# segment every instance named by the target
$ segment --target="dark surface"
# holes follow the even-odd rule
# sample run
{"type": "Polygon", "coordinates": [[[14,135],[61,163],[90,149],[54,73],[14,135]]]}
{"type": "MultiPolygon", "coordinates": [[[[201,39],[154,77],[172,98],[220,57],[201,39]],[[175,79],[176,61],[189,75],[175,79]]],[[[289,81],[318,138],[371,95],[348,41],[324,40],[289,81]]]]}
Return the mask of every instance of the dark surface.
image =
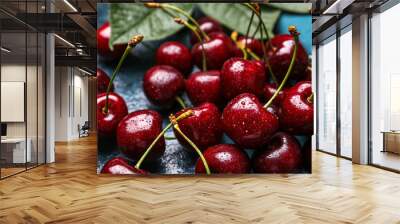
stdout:
{"type": "MultiPolygon", "coordinates": [[[[149,102],[143,91],[142,82],[143,76],[148,69],[155,65],[155,53],[157,48],[164,42],[168,40],[173,40],[180,41],[190,48],[190,33],[186,31],[181,31],[175,35],[160,41],[144,42],[138,45],[126,60],[114,82],[115,86],[115,91],[123,97],[127,104],[129,113],[141,109],[152,109],[156,110],[162,114],[164,121],[163,128],[168,122],[168,115],[176,112],[181,108],[177,105],[168,110],[161,110],[149,102]]],[[[197,159],[192,152],[186,150],[179,144],[177,140],[166,140],[166,149],[164,154],[159,161],[148,164],[144,163],[141,168],[155,174],[194,174],[195,163],[197,159]]],[[[118,149],[115,138],[98,138],[98,173],[108,160],[118,156],[126,158],[118,149]]],[[[105,71],[110,76],[118,61],[108,61],[98,56],[98,67],[105,71]]],[[[107,20],[108,8],[107,4],[98,4],[98,25],[103,23],[107,20]]],[[[225,134],[221,143],[233,143],[225,134]]],[[[166,134],[166,137],[175,136],[171,128],[166,134]]],[[[188,104],[190,102],[185,93],[183,99],[188,104]]],[[[247,152],[250,158],[253,151],[247,150],[247,152]]],[[[131,165],[135,165],[135,161],[130,161],[131,165]]],[[[298,138],[302,144],[304,139],[298,138]]]]}

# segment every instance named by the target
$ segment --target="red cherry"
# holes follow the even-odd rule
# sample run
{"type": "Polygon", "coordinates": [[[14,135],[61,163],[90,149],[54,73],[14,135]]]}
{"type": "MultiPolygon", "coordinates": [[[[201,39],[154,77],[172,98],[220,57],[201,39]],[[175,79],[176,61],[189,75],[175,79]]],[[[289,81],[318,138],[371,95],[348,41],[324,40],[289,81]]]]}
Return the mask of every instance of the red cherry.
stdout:
{"type": "Polygon", "coordinates": [[[187,79],[185,83],[186,87],[186,91],[191,101],[194,105],[198,105],[202,103],[208,102],[217,104],[222,101],[221,85],[220,76],[220,70],[212,70],[210,71],[199,71],[194,73],[190,75],[189,79],[187,79]]]}
{"type": "MultiPolygon", "coordinates": [[[[291,61],[295,43],[292,35],[285,34],[283,35],[277,35],[271,39],[269,43],[266,44],[267,50],[267,54],[269,59],[269,63],[276,77],[280,81],[282,81],[286,73],[288,68],[291,61]]],[[[290,79],[299,80],[303,76],[308,64],[308,56],[305,50],[300,42],[298,44],[298,49],[294,67],[290,76],[290,79]]]]}
{"type": "MultiPolygon", "coordinates": [[[[250,161],[246,153],[242,150],[233,145],[227,144],[220,144],[207,148],[203,153],[205,158],[212,173],[232,173],[236,174],[247,173],[250,171],[250,161]]],[[[204,165],[201,159],[198,159],[196,165],[195,169],[195,173],[206,173],[204,165]]]]}
{"type": "Polygon", "coordinates": [[[103,57],[107,59],[111,59],[111,60],[119,58],[122,56],[127,46],[126,44],[118,44],[113,46],[113,50],[111,50],[109,46],[109,42],[111,35],[111,27],[109,23],[110,22],[105,22],[97,31],[97,49],[99,54],[103,57]]]}
{"type": "Polygon", "coordinates": [[[224,109],[222,117],[223,128],[226,134],[242,148],[258,148],[267,143],[269,139],[277,130],[279,125],[278,118],[273,114],[267,111],[260,103],[255,95],[248,93],[244,93],[231,100],[224,109]]]}
{"type": "MultiPolygon", "coordinates": [[[[180,120],[178,124],[181,130],[200,150],[204,150],[208,147],[219,143],[222,137],[222,128],[220,119],[221,115],[218,109],[214,104],[210,103],[205,103],[198,106],[190,109],[193,111],[193,115],[187,118],[180,120]]],[[[183,137],[174,129],[175,135],[181,144],[190,147],[183,137]]],[[[185,109],[178,112],[175,116],[177,117],[181,114],[187,111],[189,109],[185,109]]]]}
{"type": "Polygon", "coordinates": [[[116,93],[110,92],[108,102],[108,112],[104,111],[106,103],[106,93],[102,93],[97,95],[97,128],[99,136],[107,137],[115,136],[115,132],[119,122],[120,122],[125,115],[127,115],[128,111],[126,104],[123,98],[116,93]]]}
{"type": "Polygon", "coordinates": [[[210,39],[204,41],[204,44],[196,43],[192,48],[191,52],[194,63],[198,68],[202,67],[203,54],[202,53],[202,45],[204,45],[204,52],[205,50],[207,68],[211,70],[216,69],[220,69],[226,60],[232,56],[232,42],[228,39],[224,37],[218,37],[210,37],[210,39]]]}
{"type": "Polygon", "coordinates": [[[221,81],[222,89],[225,99],[229,100],[233,98],[242,93],[252,93],[258,96],[261,96],[263,92],[263,88],[266,80],[265,71],[263,67],[258,63],[254,61],[251,61],[240,58],[232,58],[227,61],[224,64],[221,71],[221,81]]]}
{"type": "MultiPolygon", "coordinates": [[[[209,34],[213,32],[222,32],[223,30],[220,24],[215,20],[209,17],[203,17],[197,20],[197,21],[199,24],[200,28],[204,33],[209,34]]],[[[191,44],[193,45],[198,42],[198,39],[192,32],[191,37],[191,44]]]]}
{"type": "MultiPolygon", "coordinates": [[[[270,100],[275,93],[277,89],[277,87],[276,83],[266,83],[264,87],[264,95],[265,101],[266,101],[270,100]]],[[[286,89],[282,89],[278,94],[276,98],[274,99],[272,103],[276,105],[280,105],[281,101],[283,100],[286,89]]]]}
{"type": "MultiPolygon", "coordinates": [[[[130,158],[134,160],[138,160],[143,154],[149,146],[156,138],[160,134],[162,127],[162,119],[161,115],[157,112],[152,110],[140,110],[131,113],[124,117],[120,122],[117,129],[117,143],[122,152],[130,158]]],[[[161,157],[165,150],[165,140],[162,136],[148,155],[147,160],[153,161],[161,157]]]]}
{"type": "Polygon", "coordinates": [[[120,157],[116,157],[108,161],[103,167],[101,171],[101,173],[108,174],[139,174],[143,175],[144,174],[148,174],[147,172],[141,169],[138,169],[128,164],[128,162],[124,159],[120,157]]]}
{"type": "MultiPolygon", "coordinates": [[[[249,49],[258,56],[261,57],[263,56],[262,42],[257,39],[254,39],[250,37],[246,38],[244,36],[240,36],[237,40],[237,42],[243,46],[245,46],[245,45],[247,40],[247,44],[246,47],[249,49]]],[[[243,53],[242,52],[238,47],[235,54],[235,56],[239,57],[243,57],[243,53]]]]}
{"type": "Polygon", "coordinates": [[[157,65],[149,69],[144,76],[143,84],[144,92],[149,100],[153,103],[160,106],[168,106],[174,102],[176,97],[182,93],[184,89],[184,79],[182,75],[179,71],[172,67],[167,65],[157,65]]]}
{"type": "Polygon", "coordinates": [[[191,54],[189,50],[186,46],[179,42],[173,41],[168,41],[170,42],[165,42],[157,49],[156,56],[156,63],[159,65],[168,65],[173,67],[180,71],[181,73],[186,74],[190,73],[192,68],[192,59],[191,54]]]}
{"type": "Polygon", "coordinates": [[[301,164],[301,152],[300,147],[296,139],[290,135],[282,132],[278,132],[273,136],[268,144],[264,148],[257,151],[255,153],[252,160],[254,172],[259,173],[287,173],[294,172],[298,169],[301,164]]]}
{"type": "MultiPolygon", "coordinates": [[[[98,68],[97,71],[96,75],[97,79],[97,92],[98,94],[106,92],[110,81],[110,79],[106,73],[101,69],[98,68]]],[[[114,85],[112,85],[111,90],[112,92],[114,89],[114,85]]]]}
{"type": "Polygon", "coordinates": [[[297,83],[287,91],[283,100],[281,103],[281,113],[280,118],[282,129],[296,135],[311,135],[313,132],[313,105],[312,100],[308,99],[312,94],[312,87],[311,82],[307,81],[297,83]]]}

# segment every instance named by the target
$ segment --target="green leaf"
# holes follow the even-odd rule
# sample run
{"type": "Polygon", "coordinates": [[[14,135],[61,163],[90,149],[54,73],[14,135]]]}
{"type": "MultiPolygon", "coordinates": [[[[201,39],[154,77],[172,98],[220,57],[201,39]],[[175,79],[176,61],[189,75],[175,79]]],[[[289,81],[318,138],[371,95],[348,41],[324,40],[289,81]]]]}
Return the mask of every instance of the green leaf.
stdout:
{"type": "MultiPolygon", "coordinates": [[[[225,26],[242,34],[245,34],[252,14],[251,10],[241,4],[223,3],[198,3],[198,5],[203,12],[207,15],[215,19],[225,26]]],[[[262,18],[267,28],[270,37],[274,36],[273,31],[275,24],[278,19],[280,14],[280,10],[274,8],[268,7],[262,7],[262,18]]],[[[250,33],[256,29],[258,25],[258,18],[255,16],[252,24],[250,33]]],[[[261,38],[259,31],[256,37],[261,38]]]]}
{"type": "MultiPolygon", "coordinates": [[[[110,11],[110,20],[112,32],[110,40],[110,45],[121,43],[127,43],[133,35],[142,34],[145,41],[162,39],[175,33],[184,26],[176,24],[170,16],[161,9],[151,9],[146,7],[142,4],[134,3],[136,4],[128,3],[112,3],[110,11]]],[[[194,4],[187,3],[177,4],[182,9],[190,13],[191,13],[194,4]]],[[[183,18],[186,17],[179,15],[183,18]]]]}
{"type": "Polygon", "coordinates": [[[287,12],[296,13],[310,13],[311,7],[312,7],[312,3],[270,3],[267,5],[275,8],[280,9],[287,12]]]}

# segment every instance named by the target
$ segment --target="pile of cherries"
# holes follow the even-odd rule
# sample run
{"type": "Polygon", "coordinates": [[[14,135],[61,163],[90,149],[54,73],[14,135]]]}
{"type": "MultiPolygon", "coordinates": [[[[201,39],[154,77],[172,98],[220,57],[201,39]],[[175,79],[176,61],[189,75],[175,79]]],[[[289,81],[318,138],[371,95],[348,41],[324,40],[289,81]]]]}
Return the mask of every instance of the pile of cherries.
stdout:
{"type": "MultiPolygon", "coordinates": [[[[140,110],[129,113],[124,99],[113,90],[113,84],[108,75],[100,69],[97,70],[98,89],[97,110],[98,134],[99,138],[114,138],[120,151],[129,159],[136,162],[136,166],[131,166],[128,161],[121,157],[110,159],[102,169],[101,173],[126,174],[145,174],[149,172],[140,168],[141,162],[153,163],[163,156],[166,146],[164,134],[168,128],[173,127],[176,138],[186,149],[198,154],[199,158],[195,166],[195,173],[278,173],[301,172],[309,161],[310,155],[309,143],[302,148],[295,136],[311,136],[313,132],[313,104],[308,55],[297,38],[298,33],[294,30],[291,34],[276,35],[265,43],[261,40],[244,36],[230,38],[218,22],[208,16],[197,20],[199,27],[192,29],[191,49],[176,40],[162,43],[156,51],[156,65],[147,70],[143,78],[143,90],[149,101],[163,109],[169,109],[178,103],[182,105],[183,109],[171,115],[169,126],[162,128],[162,116],[155,110],[140,110]],[[220,144],[224,133],[232,139],[235,144],[220,144]],[[181,97],[185,91],[193,106],[187,108],[181,97]],[[243,149],[254,150],[251,159],[243,149]],[[244,56],[248,53],[255,56],[250,59],[244,56]],[[192,73],[193,65],[199,69],[192,73]],[[276,92],[281,84],[281,91],[276,92]],[[268,101],[268,105],[262,104],[268,101]]],[[[114,50],[109,49],[108,44],[111,31],[109,24],[105,23],[97,32],[99,55],[115,60],[126,52],[127,45],[114,46],[114,50]]],[[[175,20],[187,27],[192,28],[186,21],[175,20]]],[[[138,43],[130,43],[132,48],[138,43]]]]}

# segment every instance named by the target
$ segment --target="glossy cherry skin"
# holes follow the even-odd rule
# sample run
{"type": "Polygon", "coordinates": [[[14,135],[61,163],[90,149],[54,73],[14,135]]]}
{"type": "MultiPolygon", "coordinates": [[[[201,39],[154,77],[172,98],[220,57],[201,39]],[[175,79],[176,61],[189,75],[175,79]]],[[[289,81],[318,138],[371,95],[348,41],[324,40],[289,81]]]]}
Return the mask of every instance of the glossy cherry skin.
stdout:
{"type": "MultiPolygon", "coordinates": [[[[243,46],[245,46],[245,45],[247,40],[247,44],[246,47],[249,49],[258,56],[261,57],[265,54],[263,52],[262,45],[263,43],[257,39],[251,38],[252,37],[245,38],[244,36],[240,36],[237,40],[237,42],[243,46]]],[[[242,52],[238,47],[235,52],[235,56],[239,57],[243,57],[243,53],[242,52]]]]}
{"type": "MultiPolygon", "coordinates": [[[[295,43],[292,36],[287,34],[277,35],[271,39],[269,43],[266,44],[267,50],[267,54],[269,59],[269,63],[275,75],[279,81],[283,80],[286,73],[290,64],[294,48],[295,43]]],[[[297,54],[292,72],[290,75],[290,79],[296,80],[300,80],[304,74],[306,70],[308,63],[308,56],[305,50],[299,41],[297,54]]]]}
{"type": "Polygon", "coordinates": [[[97,48],[98,54],[102,56],[104,58],[112,60],[117,59],[122,56],[127,46],[126,44],[121,44],[115,45],[113,46],[113,50],[111,50],[109,46],[109,42],[111,35],[111,27],[109,23],[110,22],[105,22],[97,31],[97,48]]]}
{"type": "Polygon", "coordinates": [[[301,156],[302,156],[299,144],[296,139],[292,136],[286,133],[282,132],[278,132],[273,136],[268,144],[263,148],[255,152],[255,153],[252,159],[253,168],[254,172],[259,173],[289,173],[297,171],[297,170],[301,164],[301,156]]]}
{"type": "Polygon", "coordinates": [[[103,110],[106,104],[106,93],[102,93],[97,95],[97,131],[100,136],[105,137],[110,137],[115,136],[115,132],[119,122],[128,114],[128,110],[125,102],[123,98],[116,93],[110,92],[109,97],[108,103],[109,102],[108,112],[106,114],[103,110]]]}
{"type": "MultiPolygon", "coordinates": [[[[161,132],[162,128],[162,119],[161,115],[157,112],[152,110],[139,110],[129,114],[123,118],[119,124],[117,130],[117,144],[120,150],[126,155],[130,158],[137,161],[142,156],[145,151],[161,132]]],[[[161,137],[146,158],[146,161],[153,161],[161,157],[165,150],[165,141],[164,137],[161,137]]]]}
{"type": "Polygon", "coordinates": [[[221,81],[222,89],[225,99],[229,100],[235,97],[240,94],[245,93],[250,93],[254,94],[258,96],[262,96],[264,86],[266,79],[264,67],[259,65],[261,64],[254,61],[247,60],[240,58],[232,58],[227,61],[224,64],[221,71],[221,81]]]}
{"type": "Polygon", "coordinates": [[[185,83],[186,91],[193,105],[199,105],[203,103],[208,102],[216,104],[220,103],[222,100],[221,84],[220,75],[220,70],[211,70],[209,71],[199,71],[192,74],[190,76],[185,83]]]}
{"type": "MultiPolygon", "coordinates": [[[[110,79],[106,73],[102,70],[98,68],[97,71],[96,75],[97,81],[97,92],[98,94],[106,92],[109,84],[110,83],[110,79]]],[[[114,89],[114,85],[112,85],[111,90],[112,92],[114,89]]]]}
{"type": "Polygon", "coordinates": [[[165,42],[157,49],[156,56],[156,63],[159,65],[168,65],[173,67],[178,70],[183,74],[188,74],[191,72],[192,68],[192,57],[189,49],[183,44],[179,42],[175,41],[167,41],[169,42],[165,42]]]}
{"type": "Polygon", "coordinates": [[[279,126],[278,117],[264,109],[255,95],[248,93],[244,93],[231,100],[224,109],[222,117],[223,128],[226,134],[236,143],[241,147],[255,149],[259,148],[268,142],[269,138],[276,132],[279,126]]]}
{"type": "Polygon", "coordinates": [[[284,98],[281,103],[281,107],[280,122],[282,129],[292,134],[299,135],[312,135],[313,131],[313,102],[309,102],[307,98],[312,95],[312,89],[311,82],[307,81],[297,83],[287,91],[284,98]]]}
{"type": "Polygon", "coordinates": [[[167,65],[158,65],[152,67],[145,73],[143,83],[144,92],[147,97],[153,104],[161,106],[168,106],[174,102],[176,97],[180,95],[183,92],[185,83],[182,75],[179,71],[172,67],[167,65]]]}
{"type": "Polygon", "coordinates": [[[101,173],[106,174],[139,174],[143,175],[148,173],[147,172],[141,169],[138,169],[130,165],[129,164],[126,160],[120,157],[115,157],[107,162],[103,167],[101,171],[101,173]]]}
{"type": "MultiPolygon", "coordinates": [[[[270,99],[272,98],[272,97],[275,93],[277,89],[277,87],[276,83],[266,83],[264,87],[264,98],[266,102],[270,99]]],[[[284,87],[278,94],[275,99],[274,99],[272,103],[276,105],[280,105],[280,104],[284,97],[286,89],[285,91],[284,87]]]]}
{"type": "MultiPolygon", "coordinates": [[[[210,37],[209,41],[204,41],[204,49],[206,57],[207,67],[210,70],[217,70],[221,68],[225,61],[231,57],[233,52],[232,51],[232,42],[228,39],[224,37],[210,37]]],[[[196,43],[192,48],[191,52],[194,64],[199,68],[202,68],[202,62],[203,58],[202,53],[202,43],[196,43]]]]}
{"type": "MultiPolygon", "coordinates": [[[[203,17],[197,20],[197,21],[199,24],[200,28],[204,33],[209,34],[213,32],[223,32],[223,30],[220,24],[215,20],[209,17],[203,17]]],[[[191,44],[193,45],[198,42],[199,42],[198,39],[195,34],[192,33],[191,36],[191,44]]]]}
{"type": "MultiPolygon", "coordinates": [[[[221,114],[218,109],[214,104],[210,103],[205,103],[198,106],[190,109],[193,111],[193,115],[179,121],[178,124],[182,132],[201,150],[203,150],[210,146],[215,145],[219,143],[221,139],[223,134],[221,122],[221,114]]],[[[174,129],[175,135],[181,144],[186,146],[187,148],[191,148],[184,138],[174,129]]],[[[175,116],[177,117],[189,109],[185,109],[178,112],[175,116]]]]}
{"type": "MultiPolygon", "coordinates": [[[[239,148],[234,145],[228,144],[221,144],[213,146],[206,149],[203,153],[212,174],[213,173],[236,174],[249,173],[251,167],[250,160],[245,152],[239,148]]],[[[200,157],[197,161],[195,169],[195,173],[206,173],[204,165],[200,157]]]]}

